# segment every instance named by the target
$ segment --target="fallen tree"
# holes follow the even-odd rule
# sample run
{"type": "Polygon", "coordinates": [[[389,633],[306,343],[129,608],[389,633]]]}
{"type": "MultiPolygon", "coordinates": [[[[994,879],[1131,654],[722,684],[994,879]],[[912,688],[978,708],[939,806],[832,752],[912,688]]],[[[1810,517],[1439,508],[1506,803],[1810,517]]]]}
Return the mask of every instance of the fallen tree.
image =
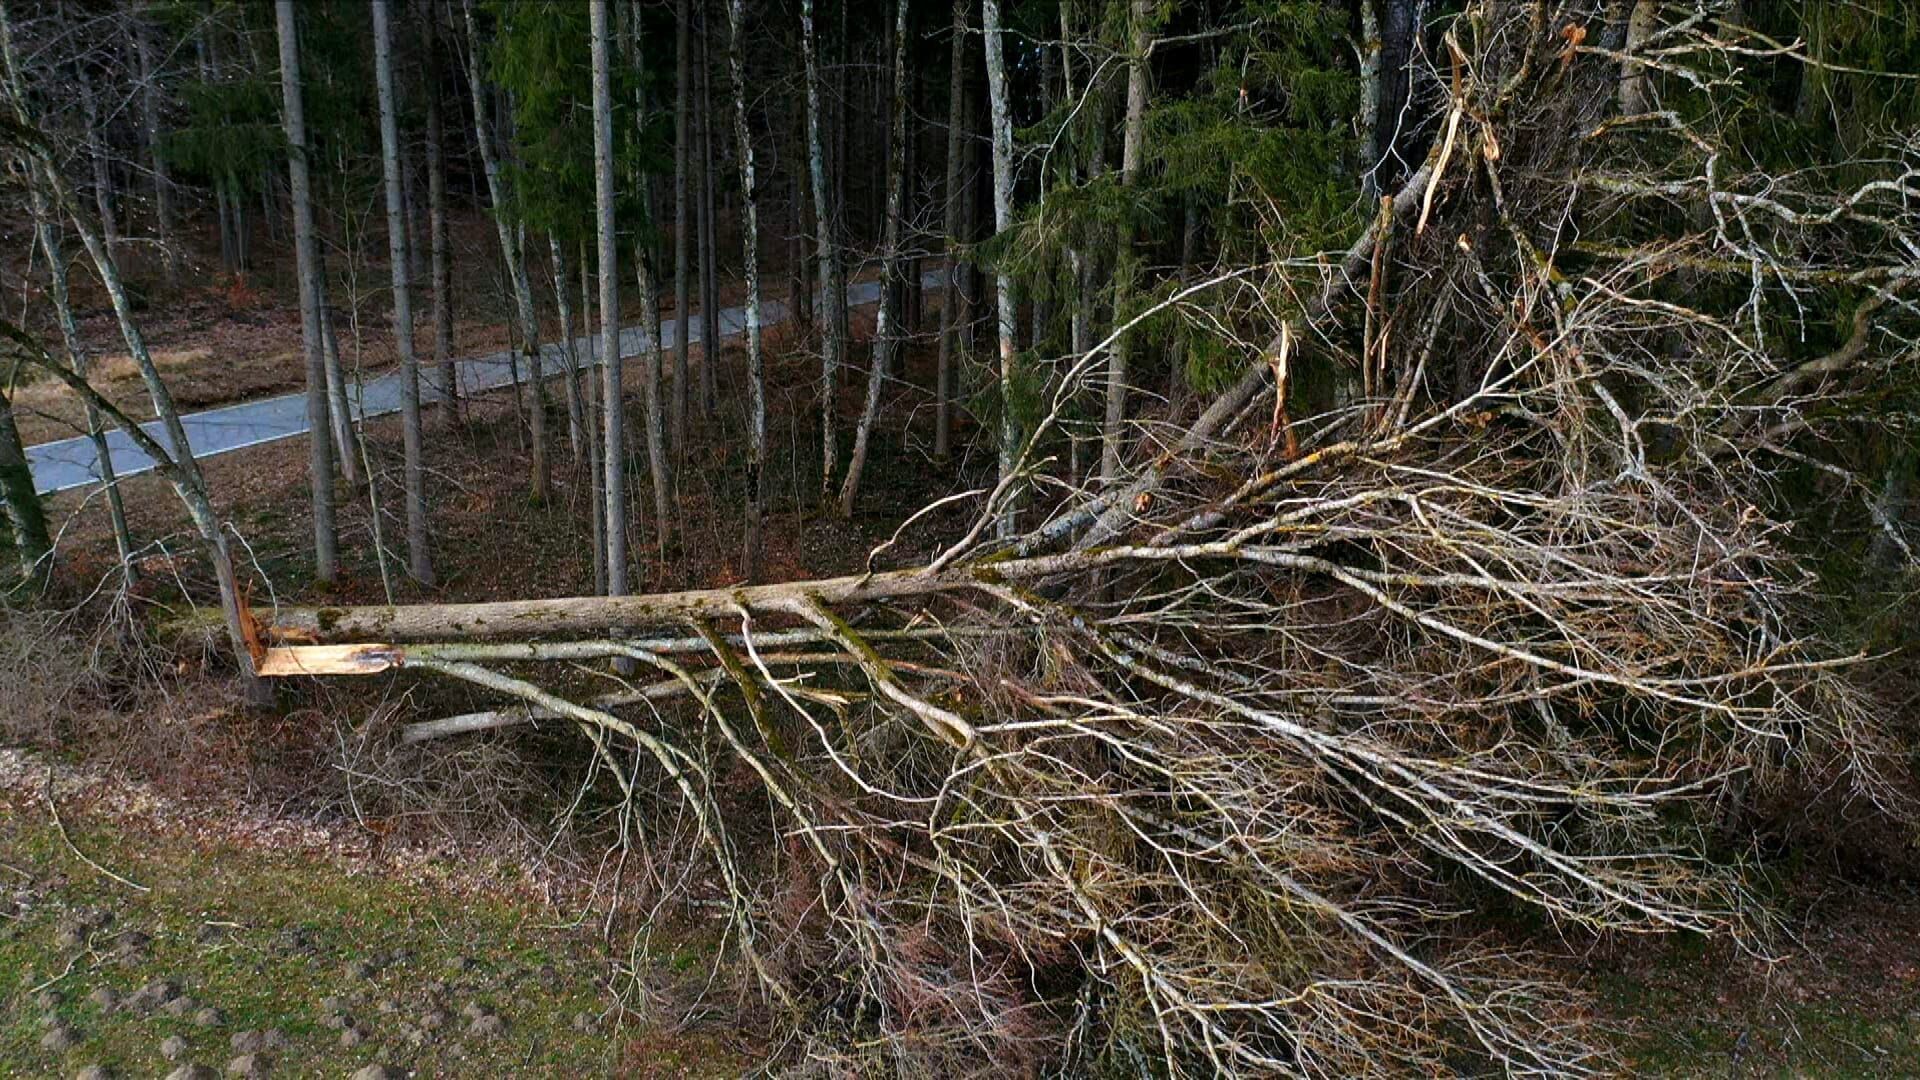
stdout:
{"type": "Polygon", "coordinates": [[[1133,479],[1104,492],[1071,492],[1050,458],[1099,365],[1099,349],[1063,360],[1051,410],[968,531],[928,565],[841,578],[647,596],[274,612],[263,625],[263,675],[422,671],[483,687],[503,703],[421,737],[549,720],[577,726],[628,799],[651,776],[690,807],[719,875],[743,955],[834,1065],[956,1074],[1058,1064],[1189,1075],[1595,1072],[1607,1062],[1525,951],[1476,938],[1470,912],[1533,911],[1564,933],[1752,933],[1764,918],[1718,844],[1764,794],[1801,784],[1903,814],[1894,748],[1855,672],[1866,657],[1820,634],[1822,602],[1774,485],[1783,468],[1816,461],[1821,430],[1856,419],[1851,390],[1912,360],[1916,145],[1892,146],[1860,183],[1733,170],[1709,115],[1614,113],[1622,67],[1723,89],[1745,57],[1774,48],[1706,18],[1683,17],[1624,53],[1602,33],[1607,5],[1481,2],[1451,26],[1452,98],[1427,164],[1342,260],[1283,257],[1168,293],[1159,306],[1214,329],[1246,360],[1246,372],[1196,419],[1139,417],[1133,479]],[[1867,329],[1822,356],[1795,355],[1773,325],[1814,274],[1843,276],[1867,329]],[[1290,371],[1344,363],[1370,388],[1308,413],[1290,398],[1290,371]],[[578,695],[549,666],[614,659],[646,673],[608,694],[578,695]],[[730,815],[720,776],[745,770],[774,815],[730,815]],[[1055,512],[1021,537],[993,539],[1010,506],[1046,498],[1055,512]],[[768,831],[754,847],[777,868],[747,868],[741,829],[768,831]]]}

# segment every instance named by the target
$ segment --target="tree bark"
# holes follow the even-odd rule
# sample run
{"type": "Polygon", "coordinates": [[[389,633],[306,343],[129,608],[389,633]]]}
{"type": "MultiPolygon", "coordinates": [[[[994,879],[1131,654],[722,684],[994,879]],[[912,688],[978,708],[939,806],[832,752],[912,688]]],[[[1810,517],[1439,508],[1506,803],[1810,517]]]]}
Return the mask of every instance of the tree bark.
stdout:
{"type": "Polygon", "coordinates": [[[807,127],[809,173],[814,205],[817,255],[825,298],[820,395],[822,454],[821,492],[823,497],[830,491],[837,465],[837,436],[834,404],[840,366],[846,353],[845,321],[835,313],[844,305],[844,281],[832,225],[833,217],[829,203],[832,190],[827,183],[824,139],[822,129],[821,76],[813,13],[813,0],[802,0],[801,12],[803,57],[806,71],[807,127]]]}
{"type": "Polygon", "coordinates": [[[424,44],[428,86],[425,98],[426,128],[425,147],[428,188],[430,267],[434,340],[433,363],[439,379],[438,389],[448,425],[456,425],[463,418],[456,366],[452,355],[453,321],[450,270],[450,238],[448,229],[444,121],[440,97],[441,81],[438,2],[433,0],[425,14],[428,30],[424,44]]]}
{"type": "MultiPolygon", "coordinates": [[[[656,547],[663,563],[672,540],[672,502],[673,470],[666,443],[666,411],[662,396],[663,353],[658,278],[655,268],[658,236],[643,233],[634,246],[635,279],[642,307],[642,321],[649,331],[649,346],[641,359],[644,432],[654,498],[656,547]]],[[[637,0],[630,0],[627,10],[627,61],[637,74],[634,104],[636,138],[645,139],[649,105],[646,92],[642,10],[637,0]]],[[[646,193],[646,221],[659,221],[654,177],[638,171],[632,182],[646,193]]]]}
{"type": "Polygon", "coordinates": [[[642,363],[643,403],[646,427],[645,432],[654,497],[657,547],[664,562],[673,535],[672,498],[673,472],[671,460],[667,453],[661,397],[662,349],[660,344],[657,288],[648,253],[643,250],[635,252],[636,285],[641,299],[644,321],[655,329],[642,363]]]}
{"type": "Polygon", "coordinates": [[[1417,137],[1424,118],[1413,110],[1412,87],[1417,10],[1426,5],[1418,0],[1377,0],[1380,6],[1378,28],[1378,72],[1377,115],[1375,121],[1376,157],[1367,164],[1375,173],[1371,196],[1396,190],[1421,163],[1422,155],[1417,148],[1417,137]]]}
{"type": "Polygon", "coordinates": [[[222,273],[229,277],[237,277],[240,272],[233,236],[232,214],[228,198],[228,185],[223,177],[216,177],[213,182],[215,198],[222,273]]]}
{"type": "Polygon", "coordinates": [[[389,0],[371,0],[377,89],[379,104],[390,267],[393,298],[393,330],[400,361],[403,440],[403,482],[410,576],[425,586],[434,582],[429,539],[420,408],[419,368],[414,346],[410,272],[407,248],[407,218],[401,180],[401,154],[394,86],[389,0]]]}
{"type": "MultiPolygon", "coordinates": [[[[703,414],[711,419],[718,410],[717,379],[722,346],[720,331],[720,296],[718,262],[718,231],[716,217],[716,191],[719,169],[713,130],[714,124],[711,88],[711,58],[706,46],[709,36],[704,32],[701,38],[699,115],[703,155],[701,173],[702,287],[703,362],[701,366],[701,387],[703,414]]],[[[703,31],[707,29],[703,10],[703,31]]]]}
{"type": "Polygon", "coordinates": [[[1359,0],[1361,48],[1359,79],[1360,100],[1358,114],[1361,133],[1362,170],[1361,183],[1363,194],[1376,199],[1380,191],[1379,174],[1383,153],[1381,144],[1382,48],[1378,7],[1380,0],[1359,0]]]}
{"type": "Polygon", "coordinates": [[[519,352],[529,366],[529,425],[532,444],[532,499],[544,505],[550,495],[551,469],[546,446],[544,382],[538,323],[520,235],[506,213],[505,182],[489,129],[486,85],[481,69],[482,45],[472,0],[463,0],[465,25],[469,41],[467,71],[471,91],[476,144],[479,149],[500,244],[516,305],[521,339],[519,352]]]}
{"type": "MultiPolygon", "coordinates": [[[[76,376],[86,379],[87,355],[70,299],[68,269],[53,212],[40,185],[29,182],[29,192],[37,240],[49,268],[49,299],[53,306],[68,364],[76,376]]],[[[122,565],[130,580],[138,575],[132,560],[135,550],[113,462],[112,453],[97,408],[89,400],[86,404],[87,431],[95,452],[100,478],[105,490],[111,526],[122,565]]]]}
{"type": "Polygon", "coordinates": [[[851,518],[875,425],[877,421],[885,380],[902,346],[899,275],[904,209],[907,95],[906,41],[907,37],[907,0],[897,0],[893,23],[891,68],[892,72],[885,213],[879,300],[866,397],[845,481],[839,494],[841,516],[851,518]]]}
{"type": "Polygon", "coordinates": [[[607,596],[622,596],[628,592],[628,548],[622,365],[619,342],[618,252],[615,231],[614,203],[615,199],[609,10],[607,0],[590,0],[596,196],[596,236],[598,260],[602,404],[605,418],[604,477],[607,596]]]}
{"type": "Polygon", "coordinates": [[[45,515],[13,415],[11,403],[5,386],[0,386],[0,501],[4,501],[12,527],[13,539],[22,579],[36,589],[51,578],[52,546],[45,515]]]}
{"type": "Polygon", "coordinates": [[[330,404],[329,413],[335,460],[339,467],[342,478],[351,490],[358,491],[362,486],[361,465],[358,442],[355,436],[355,418],[339,348],[334,313],[331,304],[324,257],[319,258],[315,283],[321,320],[322,357],[330,404]]]}
{"type": "Polygon", "coordinates": [[[674,161],[674,271],[675,311],[678,323],[675,347],[670,429],[671,455],[676,465],[684,460],[689,393],[690,307],[691,303],[688,188],[691,148],[691,34],[689,0],[676,0],[676,71],[674,161]]]}
{"type": "Polygon", "coordinates": [[[952,30],[949,48],[950,60],[948,124],[947,128],[943,226],[946,237],[947,276],[942,295],[941,327],[936,369],[934,458],[941,463],[951,459],[953,369],[959,358],[961,270],[958,254],[963,241],[960,235],[963,203],[967,196],[962,190],[966,79],[965,74],[969,0],[954,0],[952,7],[952,30]]]}
{"type": "MultiPolygon", "coordinates": [[[[995,232],[1005,232],[1012,224],[1013,172],[1013,133],[1001,31],[999,0],[982,0],[982,19],[991,114],[991,142],[995,232]]],[[[1001,389],[1001,413],[998,443],[998,477],[1003,484],[1010,481],[1018,454],[1020,435],[1014,412],[1017,353],[1017,312],[1012,275],[1002,265],[995,274],[1001,389]]],[[[1002,538],[1012,537],[1017,521],[1017,499],[1008,497],[995,528],[1002,538]]]]}
{"type": "MultiPolygon", "coordinates": [[[[1148,97],[1148,49],[1150,45],[1149,21],[1153,16],[1153,0],[1131,0],[1129,11],[1129,69],[1127,107],[1123,136],[1121,182],[1129,192],[1136,187],[1144,148],[1145,114],[1148,97]]],[[[1120,334],[1109,349],[1100,474],[1102,485],[1111,486],[1121,479],[1127,395],[1131,354],[1131,335],[1120,334]]],[[[1142,267],[1134,249],[1134,227],[1130,220],[1120,224],[1115,246],[1115,308],[1113,315],[1117,327],[1125,320],[1142,267]]]]}
{"type": "Polygon", "coordinates": [[[727,0],[730,32],[728,58],[731,77],[741,186],[743,266],[746,287],[745,314],[747,345],[748,435],[746,479],[743,575],[750,582],[757,577],[761,558],[764,470],[767,440],[765,387],[762,366],[762,320],[758,255],[758,220],[754,150],[748,112],[744,48],[744,0],[727,0]]]}
{"type": "MultiPolygon", "coordinates": [[[[271,703],[272,689],[256,677],[241,596],[222,522],[216,515],[172,398],[145,344],[117,266],[99,232],[87,222],[71,190],[50,159],[38,152],[30,152],[52,204],[70,219],[85,246],[106,291],[129,352],[174,452],[172,456],[79,377],[39,349],[32,356],[84,398],[109,415],[163,467],[206,546],[217,582],[224,623],[246,700],[257,705],[271,703]]],[[[0,0],[0,67],[4,67],[18,123],[31,126],[20,87],[6,4],[0,0]]],[[[24,333],[8,326],[8,336],[23,346],[33,343],[24,333]]],[[[286,35],[291,38],[291,0],[283,0],[286,35]]]]}
{"type": "Polygon", "coordinates": [[[158,73],[153,64],[149,25],[145,19],[135,16],[133,35],[139,67],[141,126],[154,186],[156,240],[161,250],[168,287],[177,287],[180,280],[180,253],[174,237],[172,184],[167,160],[160,151],[158,90],[156,84],[158,73]]]}
{"type": "Polygon", "coordinates": [[[309,429],[310,496],[313,507],[316,580],[328,584],[336,578],[338,557],[333,504],[333,448],[318,279],[319,271],[306,142],[295,10],[292,0],[276,0],[276,22],[280,53],[283,123],[288,143],[289,181],[293,207],[295,252],[299,287],[306,374],[306,417],[309,429]]]}
{"type": "Polygon", "coordinates": [[[92,178],[96,212],[104,242],[116,258],[121,248],[121,236],[115,202],[115,194],[111,165],[104,142],[100,135],[101,120],[92,79],[82,67],[79,79],[86,129],[85,139],[92,178]]]}
{"type": "MultiPolygon", "coordinates": [[[[1618,93],[1620,113],[1627,116],[1639,115],[1653,108],[1649,69],[1643,64],[1630,59],[1624,65],[1618,93]]],[[[1659,5],[1652,0],[1635,0],[1628,19],[1623,52],[1630,57],[1637,55],[1647,39],[1659,28],[1659,5]]]]}
{"type": "Polygon", "coordinates": [[[589,430],[580,385],[582,368],[572,333],[572,307],[569,297],[571,282],[562,246],[556,237],[549,235],[549,243],[552,281],[560,327],[559,354],[564,369],[562,373],[564,402],[568,412],[570,451],[576,468],[586,459],[589,430]]]}
{"type": "Polygon", "coordinates": [[[592,315],[591,265],[583,242],[579,251],[580,338],[585,344],[587,378],[584,384],[585,410],[587,419],[590,501],[590,536],[593,552],[594,591],[596,595],[605,595],[607,588],[607,545],[605,528],[604,453],[602,434],[604,427],[604,411],[600,406],[599,373],[595,361],[595,333],[592,315]]]}

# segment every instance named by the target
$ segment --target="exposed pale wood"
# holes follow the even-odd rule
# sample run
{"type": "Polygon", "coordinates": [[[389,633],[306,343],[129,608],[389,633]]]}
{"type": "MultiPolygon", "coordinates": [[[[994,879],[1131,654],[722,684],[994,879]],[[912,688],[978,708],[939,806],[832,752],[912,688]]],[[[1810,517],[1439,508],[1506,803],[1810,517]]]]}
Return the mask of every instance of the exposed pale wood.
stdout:
{"type": "Polygon", "coordinates": [[[379,644],[356,644],[277,647],[266,649],[257,667],[257,674],[264,678],[334,675],[368,675],[404,666],[405,654],[395,646],[379,644]]]}

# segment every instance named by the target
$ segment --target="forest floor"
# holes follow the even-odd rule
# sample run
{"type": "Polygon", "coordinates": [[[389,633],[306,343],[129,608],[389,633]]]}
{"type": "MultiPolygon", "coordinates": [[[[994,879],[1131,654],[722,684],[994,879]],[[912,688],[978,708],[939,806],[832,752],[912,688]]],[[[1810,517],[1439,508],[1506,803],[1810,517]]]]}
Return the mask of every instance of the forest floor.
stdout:
{"type": "MultiPolygon", "coordinates": [[[[633,949],[603,921],[554,898],[556,885],[515,860],[378,845],[364,831],[175,800],[144,784],[15,752],[0,751],[0,1070],[55,1075],[103,1064],[119,1075],[158,1075],[187,1062],[225,1068],[251,1054],[285,1076],[343,1076],[376,1064],[422,1076],[737,1076],[752,1072],[766,1046],[753,1008],[744,1023],[736,985],[715,969],[712,930],[649,930],[633,949]]],[[[1768,961],[1684,938],[1588,963],[1577,979],[1594,994],[1599,1022],[1614,1029],[1623,1067],[1632,1075],[1679,1077],[1894,1077],[1920,1074],[1920,891],[1828,883],[1794,922],[1797,939],[1768,961]]]]}
{"type": "Polygon", "coordinates": [[[1850,881],[1805,871],[1793,883],[1781,936],[1763,956],[1741,951],[1731,943],[1683,937],[1637,947],[1586,967],[1581,982],[1594,994],[1604,1023],[1614,1026],[1624,1062],[1632,1075],[1687,1077],[1920,1077],[1920,888],[1911,883],[1850,881]]]}
{"type": "MultiPolygon", "coordinates": [[[[182,648],[147,659],[167,684],[164,693],[116,691],[95,715],[28,737],[0,722],[0,740],[40,744],[36,756],[0,750],[0,1073],[68,1073],[93,1063],[137,1075],[165,1073],[165,1040],[180,1036],[186,1060],[223,1068],[256,1043],[281,1063],[275,1075],[344,1075],[374,1063],[436,1075],[741,1075],[765,1052],[764,1020],[728,976],[712,977],[717,918],[696,903],[669,914],[606,902],[607,867],[555,824],[578,778],[563,733],[502,732],[355,758],[394,723],[473,705],[470,694],[420,677],[287,687],[275,716],[248,715],[229,699],[215,658],[182,648]],[[55,1029],[72,1035],[71,1048],[42,1045],[55,1029]],[[204,1007],[223,1014],[211,1027],[193,1023],[204,1007]]],[[[1767,958],[1694,939],[1628,943],[1593,952],[1562,944],[1555,966],[1586,990],[1632,1074],[1672,1076],[1920,1076],[1920,884],[1828,868],[1782,870],[1776,898],[1786,915],[1767,958]]],[[[209,486],[268,594],[253,603],[481,600],[590,593],[587,472],[568,452],[563,409],[552,413],[554,491],[543,505],[529,499],[527,427],[509,392],[476,402],[463,426],[431,416],[427,441],[438,586],[410,585],[401,571],[397,418],[367,424],[374,487],[340,494],[342,578],[324,590],[312,582],[304,444],[289,440],[206,462],[209,486]]],[[[933,498],[977,484],[993,467],[982,453],[939,464],[930,457],[930,348],[917,348],[890,388],[859,511],[850,521],[820,507],[813,358],[784,329],[768,342],[772,456],[764,580],[855,572],[903,519],[933,498]]],[[[673,535],[663,547],[642,512],[634,540],[642,591],[738,582],[739,500],[744,483],[739,346],[721,352],[719,414],[695,420],[679,474],[673,535]]],[[[283,302],[233,310],[217,295],[171,304],[156,336],[184,407],[199,408],[295,386],[298,327],[283,302]]],[[[132,528],[147,547],[143,582],[117,598],[143,621],[161,623],[207,586],[177,502],[155,477],[125,483],[132,528]]],[[[101,503],[72,492],[51,501],[67,587],[99,609],[121,588],[101,503]]],[[[914,524],[888,556],[901,565],[927,555],[968,520],[964,502],[914,524]]],[[[53,399],[22,402],[22,427],[60,438],[72,420],[53,399]]],[[[865,349],[855,349],[838,406],[848,437],[864,385],[865,349]]],[[[500,330],[463,329],[462,352],[498,347],[500,330]]],[[[20,706],[0,671],[0,713],[20,706]]]]}
{"type": "Polygon", "coordinates": [[[0,751],[0,1072],[66,1076],[93,1065],[120,1075],[161,1075],[193,1063],[240,1075],[344,1076],[384,1066],[387,1075],[728,1077],[749,1069],[758,1048],[734,1026],[684,1019],[732,1011],[725,981],[714,983],[713,948],[696,940],[654,941],[637,968],[602,943],[599,920],[580,921],[538,898],[522,870],[507,863],[410,859],[369,854],[366,839],[311,825],[179,806],[145,787],[0,751]]]}

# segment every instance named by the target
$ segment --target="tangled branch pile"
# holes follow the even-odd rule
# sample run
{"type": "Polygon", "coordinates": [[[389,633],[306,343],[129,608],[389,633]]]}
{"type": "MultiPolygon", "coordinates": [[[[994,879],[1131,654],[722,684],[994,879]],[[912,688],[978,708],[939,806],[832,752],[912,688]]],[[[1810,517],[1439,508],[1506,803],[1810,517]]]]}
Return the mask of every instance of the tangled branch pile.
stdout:
{"type": "Polygon", "coordinates": [[[1069,491],[1052,458],[1099,354],[1063,359],[1051,414],[1028,444],[1027,487],[994,491],[973,532],[930,566],[854,579],[593,603],[553,620],[516,624],[504,604],[482,631],[621,626],[617,637],[512,644],[432,642],[474,630],[474,611],[416,622],[402,609],[285,616],[282,626],[341,641],[427,640],[379,659],[465,678],[578,722],[624,788],[663,773],[696,814],[733,904],[739,942],[770,992],[811,1019],[823,1061],[952,1075],[1052,1062],[1154,1073],[1354,1076],[1485,1068],[1556,1075],[1605,1065],[1523,957],[1449,927],[1471,907],[1533,909],[1567,932],[1749,931],[1757,914],[1719,858],[1745,805],[1791,781],[1901,812],[1890,744],[1853,672],[1861,657],[1813,633],[1821,601],[1776,488],[1786,468],[1842,472],[1819,452],[1858,412],[1859,390],[1911,370],[1920,261],[1920,143],[1907,131],[1852,168],[1769,175],[1741,164],[1711,102],[1742,64],[1794,54],[1704,13],[1683,13],[1623,54],[1600,3],[1479,0],[1449,26],[1439,83],[1452,88],[1427,161],[1343,262],[1276,255],[1163,302],[1246,352],[1255,369],[1200,415],[1140,422],[1136,480],[1102,494],[1069,491]],[[625,657],[650,678],[599,701],[570,702],[495,663],[625,657]],[[761,829],[806,889],[798,899],[755,886],[738,854],[761,829]],[[768,821],[724,813],[719,778],[744,765],[768,798],[768,821]],[[1620,115],[1622,68],[1672,84],[1674,106],[1620,115]],[[1056,516],[1013,541],[987,540],[1006,505],[1049,497],[1056,516]],[[1343,372],[1329,401],[1302,401],[1295,376],[1315,365],[1343,372]],[[1835,349],[1801,356],[1805,326],[1844,309],[1835,349]]]}

